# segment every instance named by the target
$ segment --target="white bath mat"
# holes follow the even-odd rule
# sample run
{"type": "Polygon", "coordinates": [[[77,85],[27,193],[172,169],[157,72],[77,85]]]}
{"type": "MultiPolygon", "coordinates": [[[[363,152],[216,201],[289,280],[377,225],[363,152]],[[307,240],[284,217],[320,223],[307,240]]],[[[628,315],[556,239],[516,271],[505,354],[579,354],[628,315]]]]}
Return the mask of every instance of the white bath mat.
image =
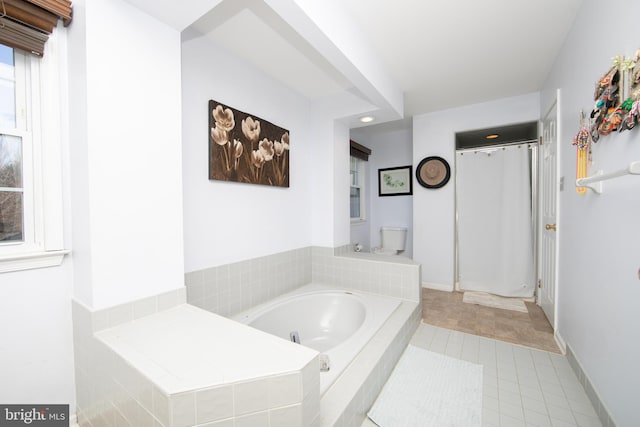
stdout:
{"type": "Polygon", "coordinates": [[[423,427],[427,426],[466,427],[481,427],[482,393],[482,366],[446,356],[409,345],[400,359],[380,394],[368,414],[369,418],[380,427],[423,427]]]}
{"type": "Polygon", "coordinates": [[[465,303],[477,304],[494,308],[496,308],[517,311],[527,313],[528,311],[523,300],[519,298],[509,298],[482,292],[464,292],[463,301],[465,303]]]}

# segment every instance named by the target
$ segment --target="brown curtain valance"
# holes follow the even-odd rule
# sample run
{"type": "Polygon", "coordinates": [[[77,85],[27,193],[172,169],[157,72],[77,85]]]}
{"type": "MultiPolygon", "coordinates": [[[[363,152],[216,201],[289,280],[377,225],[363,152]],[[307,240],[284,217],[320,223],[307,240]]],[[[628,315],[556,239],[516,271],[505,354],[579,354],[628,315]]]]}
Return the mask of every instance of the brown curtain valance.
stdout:
{"type": "Polygon", "coordinates": [[[72,21],[72,6],[70,0],[0,0],[0,43],[15,48],[23,50],[38,56],[43,56],[44,47],[49,35],[57,25],[58,19],[62,19],[65,26],[72,21]]]}
{"type": "Polygon", "coordinates": [[[371,154],[372,150],[350,139],[350,155],[357,158],[367,161],[370,154],[371,154]]]}

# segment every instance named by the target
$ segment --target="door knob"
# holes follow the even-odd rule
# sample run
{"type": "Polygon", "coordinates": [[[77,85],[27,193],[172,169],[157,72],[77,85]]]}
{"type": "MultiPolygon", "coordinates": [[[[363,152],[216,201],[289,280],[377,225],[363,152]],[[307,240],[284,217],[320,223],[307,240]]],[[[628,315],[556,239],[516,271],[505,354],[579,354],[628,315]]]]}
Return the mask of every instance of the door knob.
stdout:
{"type": "Polygon", "coordinates": [[[557,225],[555,224],[546,224],[545,227],[546,230],[554,230],[554,232],[557,228],[557,225]]]}

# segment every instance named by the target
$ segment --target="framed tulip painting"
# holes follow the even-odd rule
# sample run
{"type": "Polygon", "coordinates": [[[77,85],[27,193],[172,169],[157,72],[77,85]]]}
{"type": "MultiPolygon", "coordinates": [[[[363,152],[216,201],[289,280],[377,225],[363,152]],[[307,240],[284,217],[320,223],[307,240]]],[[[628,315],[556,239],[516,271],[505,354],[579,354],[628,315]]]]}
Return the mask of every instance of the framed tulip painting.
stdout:
{"type": "Polygon", "coordinates": [[[235,109],[211,99],[208,104],[209,122],[209,180],[229,181],[283,187],[289,187],[289,131],[256,116],[235,109]]]}

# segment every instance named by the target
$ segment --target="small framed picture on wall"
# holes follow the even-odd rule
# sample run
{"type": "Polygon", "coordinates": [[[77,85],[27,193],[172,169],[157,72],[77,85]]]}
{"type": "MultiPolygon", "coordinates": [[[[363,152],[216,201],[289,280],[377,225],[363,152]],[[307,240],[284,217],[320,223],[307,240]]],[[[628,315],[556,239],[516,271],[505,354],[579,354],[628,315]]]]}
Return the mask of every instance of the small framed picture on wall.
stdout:
{"type": "Polygon", "coordinates": [[[397,167],[378,169],[378,196],[391,196],[412,195],[412,165],[397,167]]]}

